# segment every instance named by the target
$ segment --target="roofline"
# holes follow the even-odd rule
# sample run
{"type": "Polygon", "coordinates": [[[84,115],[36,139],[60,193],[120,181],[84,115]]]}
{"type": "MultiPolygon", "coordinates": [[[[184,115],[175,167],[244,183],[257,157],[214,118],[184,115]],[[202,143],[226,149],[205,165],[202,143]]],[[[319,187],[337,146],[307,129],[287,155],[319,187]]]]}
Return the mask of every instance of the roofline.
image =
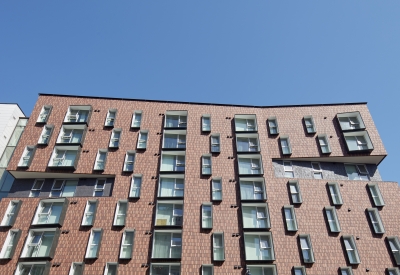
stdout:
{"type": "Polygon", "coordinates": [[[137,101],[148,102],[171,103],[183,104],[206,105],[225,106],[240,107],[263,108],[273,108],[296,107],[320,106],[327,106],[348,105],[366,105],[368,102],[363,102],[341,103],[315,104],[310,104],[288,105],[262,106],[250,105],[228,104],[214,103],[192,102],[177,101],[157,100],[142,99],[122,98],[107,97],[89,96],[75,95],[57,94],[39,93],[38,96],[45,96],[68,97],[86,98],[95,99],[105,99],[114,100],[137,101]]]}
{"type": "Polygon", "coordinates": [[[22,109],[19,105],[18,103],[0,103],[1,104],[2,104],[17,105],[21,112],[23,113],[24,117],[26,117],[26,115],[22,109]]]}

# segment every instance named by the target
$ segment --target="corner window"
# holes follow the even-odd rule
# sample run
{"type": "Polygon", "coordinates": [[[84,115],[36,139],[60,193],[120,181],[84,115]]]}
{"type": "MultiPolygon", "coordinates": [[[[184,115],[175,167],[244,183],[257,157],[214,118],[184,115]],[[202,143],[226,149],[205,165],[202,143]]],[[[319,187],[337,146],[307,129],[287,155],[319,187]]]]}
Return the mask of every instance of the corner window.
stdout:
{"type": "Polygon", "coordinates": [[[42,108],[37,120],[37,123],[46,123],[51,112],[52,108],[52,106],[50,105],[44,105],[42,108]]]}
{"type": "Polygon", "coordinates": [[[17,265],[14,275],[34,275],[38,274],[43,275],[48,275],[50,271],[50,267],[51,265],[49,261],[42,261],[38,262],[34,261],[36,262],[19,262],[17,265]]]}
{"type": "Polygon", "coordinates": [[[311,115],[309,116],[304,116],[304,121],[306,128],[308,134],[316,133],[316,129],[314,120],[312,116],[311,115]]]}
{"type": "Polygon", "coordinates": [[[185,149],[186,147],[186,130],[166,130],[164,131],[163,140],[163,149],[175,149],[173,148],[185,149]]]}
{"type": "Polygon", "coordinates": [[[49,199],[41,200],[35,214],[32,224],[34,225],[51,224],[58,225],[62,226],[64,220],[68,205],[68,200],[64,198],[65,199],[49,199]]]}
{"type": "Polygon", "coordinates": [[[61,168],[68,169],[76,169],[77,162],[78,160],[77,156],[80,151],[80,147],[78,146],[56,146],[54,149],[52,156],[47,166],[59,169],[61,168]]]}
{"type": "Polygon", "coordinates": [[[32,161],[34,154],[36,150],[36,146],[27,146],[24,151],[18,164],[18,167],[29,167],[32,161]]]}
{"type": "Polygon", "coordinates": [[[202,265],[202,271],[201,275],[214,275],[214,272],[213,265],[202,265]]]}
{"type": "Polygon", "coordinates": [[[375,208],[368,208],[367,210],[370,221],[374,230],[374,233],[377,234],[381,234],[385,233],[385,232],[381,218],[379,214],[379,211],[375,208]]]}
{"type": "Polygon", "coordinates": [[[251,134],[252,133],[249,133],[245,134],[236,134],[236,138],[237,152],[259,152],[260,150],[258,134],[257,133],[251,134]]]}
{"type": "Polygon", "coordinates": [[[235,130],[236,132],[240,132],[257,131],[257,124],[256,115],[235,115],[235,130]]]}
{"type": "Polygon", "coordinates": [[[313,178],[316,179],[323,179],[321,165],[320,167],[320,163],[316,162],[312,162],[311,164],[312,168],[313,178]]]}
{"type": "Polygon", "coordinates": [[[224,233],[222,232],[216,232],[214,233],[213,234],[213,260],[216,261],[223,261],[225,260],[224,247],[224,233]]]}
{"type": "MultiPolygon", "coordinates": [[[[399,268],[395,267],[397,268],[389,268],[387,269],[388,275],[400,275],[400,271],[399,268]]],[[[352,273],[351,275],[353,275],[352,273]]]]}
{"type": "Polygon", "coordinates": [[[29,197],[38,197],[40,193],[42,188],[45,181],[44,179],[36,179],[32,187],[30,192],[29,197]]]}
{"type": "Polygon", "coordinates": [[[119,200],[117,204],[115,213],[113,225],[116,226],[125,226],[126,218],[127,214],[128,202],[127,200],[119,200]]]}
{"type": "Polygon", "coordinates": [[[203,155],[202,158],[202,175],[210,175],[212,174],[212,170],[211,155],[203,155]]]}
{"type": "Polygon", "coordinates": [[[293,267],[294,275],[306,275],[306,270],[304,266],[295,266],[293,267]]]}
{"type": "Polygon", "coordinates": [[[367,169],[365,165],[363,164],[344,164],[349,180],[363,180],[368,181],[369,179],[369,174],[367,169]]]}
{"type": "Polygon", "coordinates": [[[140,193],[142,180],[142,176],[141,174],[137,174],[132,177],[130,190],[129,197],[132,198],[138,198],[140,197],[140,193]]]}
{"type": "Polygon", "coordinates": [[[175,201],[159,201],[157,202],[156,211],[156,216],[155,225],[158,226],[182,226],[183,220],[183,201],[179,200],[175,201]]]}
{"type": "Polygon", "coordinates": [[[141,124],[142,116],[142,112],[141,110],[137,110],[135,111],[134,112],[132,118],[131,128],[140,128],[141,124]]]}
{"type": "Polygon", "coordinates": [[[275,260],[274,250],[272,236],[272,232],[266,232],[260,233],[244,233],[245,253],[247,261],[251,261],[266,260],[271,261],[275,260]]]}
{"type": "Polygon", "coordinates": [[[148,134],[148,130],[143,130],[141,131],[140,131],[138,139],[137,148],[140,149],[146,149],[147,147],[148,134]]]}
{"type": "Polygon", "coordinates": [[[258,275],[277,275],[277,272],[276,265],[246,265],[246,267],[249,271],[251,274],[258,275]]]}
{"type": "Polygon", "coordinates": [[[292,154],[292,150],[289,138],[288,136],[281,136],[280,139],[280,143],[283,156],[284,155],[290,155],[292,154]]]}
{"type": "Polygon", "coordinates": [[[292,204],[301,204],[302,202],[302,198],[298,181],[289,181],[288,184],[289,189],[291,198],[292,204]]]}
{"type": "Polygon", "coordinates": [[[134,233],[135,233],[133,229],[126,229],[123,234],[122,238],[120,251],[119,258],[122,259],[131,259],[132,257],[133,248],[134,242],[134,233]]]}
{"type": "Polygon", "coordinates": [[[182,244],[182,230],[155,230],[154,233],[153,241],[152,258],[161,259],[171,259],[169,258],[179,259],[181,258],[182,244]]]}
{"type": "Polygon", "coordinates": [[[107,114],[104,126],[109,127],[113,127],[115,122],[116,117],[117,109],[109,109],[107,113],[107,114]]]}
{"type": "Polygon", "coordinates": [[[103,231],[103,229],[92,229],[91,232],[88,242],[87,248],[85,256],[86,259],[93,259],[98,258],[101,242],[103,231]]]}
{"type": "Polygon", "coordinates": [[[244,229],[257,228],[264,229],[268,229],[271,227],[270,222],[269,212],[267,203],[242,203],[242,209],[243,227],[244,229]]]}
{"type": "Polygon", "coordinates": [[[219,153],[221,149],[220,148],[220,134],[212,134],[210,138],[211,138],[211,152],[214,153],[219,153]]]}
{"type": "Polygon", "coordinates": [[[87,123],[89,119],[89,118],[92,108],[91,106],[70,106],[68,109],[66,116],[64,120],[64,123],[87,123]]]}
{"type": "Polygon", "coordinates": [[[269,117],[268,120],[269,132],[271,135],[275,135],[279,133],[279,131],[277,119],[276,117],[269,117]]]}
{"type": "Polygon", "coordinates": [[[21,230],[19,229],[11,229],[13,230],[9,230],[7,237],[3,245],[2,249],[0,253],[0,259],[11,259],[13,256],[18,242],[21,235],[21,230]]]}
{"type": "Polygon", "coordinates": [[[239,180],[240,188],[241,200],[266,200],[266,196],[264,179],[262,178],[240,178],[239,180]]]}
{"type": "Polygon", "coordinates": [[[109,145],[110,148],[118,148],[119,146],[120,140],[122,129],[113,129],[112,131],[110,140],[109,145]]]}
{"type": "Polygon", "coordinates": [[[50,197],[73,197],[78,183],[78,180],[60,180],[56,179],[53,184],[50,194],[50,197]]]}
{"type": "Polygon", "coordinates": [[[98,200],[88,200],[86,204],[85,208],[81,225],[84,226],[92,226],[94,223],[97,209],[98,205],[98,200]]]}
{"type": "Polygon", "coordinates": [[[340,267],[339,269],[340,271],[340,275],[353,275],[352,268],[350,267],[340,267]]]}
{"type": "Polygon", "coordinates": [[[212,195],[212,201],[222,201],[222,179],[220,178],[213,178],[211,183],[212,195]]]}
{"type": "Polygon", "coordinates": [[[185,152],[183,151],[175,151],[177,152],[171,151],[167,151],[169,152],[162,152],[161,159],[160,173],[161,172],[184,172],[185,170],[185,152]]]}
{"type": "Polygon", "coordinates": [[[365,125],[364,124],[360,113],[358,112],[351,112],[347,113],[343,113],[337,114],[337,117],[342,131],[356,130],[360,130],[365,129],[365,125]]]}
{"type": "Polygon", "coordinates": [[[16,218],[17,216],[22,203],[22,201],[20,200],[12,200],[8,205],[8,206],[2,220],[1,225],[2,226],[13,226],[16,218]]]}
{"type": "Polygon", "coordinates": [[[60,233],[60,229],[56,228],[52,228],[46,229],[41,228],[41,229],[30,229],[27,237],[22,251],[21,258],[33,258],[46,257],[53,258],[58,241],[60,233]]]}
{"type": "Polygon", "coordinates": [[[69,275],[83,275],[85,264],[84,262],[73,262],[71,265],[69,275]]]}
{"type": "Polygon", "coordinates": [[[164,176],[160,178],[158,192],[158,197],[183,197],[184,195],[184,178],[176,177],[177,176],[165,177],[164,176]]]}
{"type": "Polygon", "coordinates": [[[118,263],[115,263],[107,262],[106,265],[104,272],[104,275],[117,275],[118,271],[118,263]]]}
{"type": "Polygon", "coordinates": [[[126,172],[133,172],[134,168],[135,154],[137,152],[133,151],[127,151],[126,156],[125,154],[124,166],[123,171],[126,172]]]}
{"type": "Polygon", "coordinates": [[[304,235],[299,235],[300,249],[301,247],[303,262],[306,263],[313,263],[315,262],[314,255],[311,242],[310,235],[306,234],[304,235]]]}
{"type": "Polygon", "coordinates": [[[187,126],[187,116],[188,112],[186,111],[167,111],[165,117],[165,127],[163,128],[186,128],[187,126]]]}
{"type": "Polygon", "coordinates": [[[326,135],[318,135],[318,140],[320,147],[322,153],[325,154],[329,154],[331,153],[331,149],[328,138],[326,135]]]}
{"type": "Polygon", "coordinates": [[[400,265],[400,245],[399,238],[396,236],[388,236],[387,239],[392,255],[396,263],[396,265],[400,265]]]}
{"type": "Polygon", "coordinates": [[[331,199],[333,205],[342,205],[343,203],[342,197],[341,196],[339,187],[337,183],[336,182],[332,182],[327,184],[329,191],[331,199]]]}
{"type": "Polygon", "coordinates": [[[181,274],[180,269],[180,263],[151,263],[150,270],[150,275],[158,275],[162,274],[175,275],[179,275],[181,274]]]}
{"type": "Polygon", "coordinates": [[[47,145],[48,144],[52,134],[54,127],[54,125],[45,125],[43,128],[43,129],[38,141],[38,144],[45,145],[47,145]]]}
{"type": "Polygon", "coordinates": [[[353,235],[342,236],[343,240],[344,246],[346,250],[348,260],[350,264],[358,264],[361,262],[359,256],[359,255],[354,239],[353,235]]]}
{"type": "Polygon", "coordinates": [[[60,133],[57,139],[57,143],[60,144],[81,144],[83,143],[83,139],[86,129],[86,125],[63,125],[60,131],[60,133]]]}
{"type": "Polygon", "coordinates": [[[340,232],[341,230],[338,219],[335,207],[325,207],[324,209],[329,226],[330,232],[335,233],[340,232]]]}
{"type": "Polygon", "coordinates": [[[213,218],[212,203],[203,203],[202,206],[202,223],[201,228],[204,229],[212,229],[213,225],[213,218]]]}
{"type": "Polygon", "coordinates": [[[262,162],[262,158],[260,154],[255,154],[249,155],[245,154],[247,155],[238,155],[237,157],[238,161],[239,175],[263,175],[264,171],[263,170],[262,162]]]}
{"type": "Polygon", "coordinates": [[[203,132],[207,132],[211,131],[211,116],[208,114],[204,114],[202,117],[202,130],[203,132]]]}
{"type": "Polygon", "coordinates": [[[377,207],[381,207],[385,205],[383,198],[378,185],[377,183],[369,183],[368,186],[368,188],[370,192],[370,194],[374,202],[374,205],[377,207]]]}
{"type": "Polygon", "coordinates": [[[374,148],[368,133],[367,131],[355,131],[357,132],[343,133],[344,137],[349,153],[365,152],[369,152],[373,150],[374,148]]]}
{"type": "Polygon", "coordinates": [[[94,191],[93,196],[100,197],[102,197],[104,194],[104,190],[106,183],[106,179],[97,179],[96,182],[94,189],[94,191]]]}
{"type": "Polygon", "coordinates": [[[297,219],[296,219],[294,207],[291,205],[289,206],[284,206],[283,209],[286,222],[286,227],[287,231],[296,231],[298,230],[297,219]]]}
{"type": "Polygon", "coordinates": [[[294,175],[292,163],[291,161],[283,161],[284,171],[284,176],[287,178],[294,178],[294,175]]]}
{"type": "Polygon", "coordinates": [[[104,171],[106,163],[107,155],[107,149],[99,149],[96,157],[95,164],[93,170],[98,171],[104,171]]]}

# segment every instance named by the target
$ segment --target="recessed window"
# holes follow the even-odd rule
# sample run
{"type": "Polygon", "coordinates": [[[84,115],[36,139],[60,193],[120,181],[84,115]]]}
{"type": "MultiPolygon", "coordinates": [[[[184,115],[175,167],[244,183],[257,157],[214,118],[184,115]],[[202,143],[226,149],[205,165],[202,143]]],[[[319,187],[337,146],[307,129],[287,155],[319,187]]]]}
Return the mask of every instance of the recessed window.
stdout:
{"type": "Polygon", "coordinates": [[[204,229],[211,229],[213,226],[213,214],[212,203],[203,203],[202,206],[202,223],[201,228],[204,229]]]}
{"type": "Polygon", "coordinates": [[[155,230],[154,233],[153,241],[152,258],[161,259],[170,259],[172,258],[177,259],[181,259],[182,245],[182,230],[155,230]]]}
{"type": "Polygon", "coordinates": [[[235,115],[235,131],[238,132],[248,132],[257,131],[257,124],[256,115],[235,115]]]}
{"type": "Polygon", "coordinates": [[[43,128],[42,132],[39,138],[38,143],[39,144],[45,145],[48,144],[52,134],[54,127],[54,125],[45,125],[43,128]]]}
{"type": "Polygon", "coordinates": [[[331,153],[331,149],[330,144],[328,138],[325,134],[321,135],[318,135],[318,140],[320,147],[322,153],[325,154],[329,154],[331,153]]]}
{"type": "Polygon", "coordinates": [[[339,269],[340,271],[340,275],[353,275],[352,268],[350,267],[340,267],[339,269]]]}
{"type": "Polygon", "coordinates": [[[53,184],[50,194],[50,197],[73,197],[75,193],[77,185],[78,185],[78,180],[65,180],[61,179],[61,180],[56,179],[53,184]]]}
{"type": "Polygon", "coordinates": [[[84,262],[73,262],[71,265],[69,275],[83,275],[85,264],[84,262]]]}
{"type": "Polygon", "coordinates": [[[257,200],[261,201],[266,200],[266,195],[264,179],[262,178],[241,178],[239,179],[240,187],[241,200],[247,200],[251,201],[253,200],[257,200]]]}
{"type": "Polygon", "coordinates": [[[294,175],[292,163],[291,161],[283,161],[284,171],[284,176],[287,178],[294,178],[294,175]]]}
{"type": "Polygon", "coordinates": [[[104,191],[106,183],[106,179],[102,178],[103,179],[97,179],[96,182],[94,189],[93,196],[100,197],[104,195],[104,191]]]}
{"type": "Polygon", "coordinates": [[[125,226],[126,219],[127,213],[128,204],[127,200],[119,200],[116,206],[116,208],[113,225],[116,226],[125,226]]]}
{"type": "Polygon", "coordinates": [[[356,130],[360,130],[365,129],[365,126],[359,112],[348,112],[350,113],[345,113],[337,114],[337,117],[342,131],[356,130]]]}
{"type": "Polygon", "coordinates": [[[141,110],[137,110],[135,111],[134,112],[132,118],[131,128],[140,128],[141,124],[142,116],[142,112],[141,110]]]}
{"type": "Polygon", "coordinates": [[[13,256],[18,242],[21,234],[21,230],[19,229],[13,229],[8,231],[7,237],[3,245],[2,249],[0,253],[0,259],[11,259],[13,256]]]}
{"type": "Polygon", "coordinates": [[[64,199],[49,199],[41,200],[35,214],[32,224],[34,225],[51,224],[58,225],[62,226],[65,216],[66,211],[68,206],[68,200],[64,199]]]}
{"type": "Polygon", "coordinates": [[[212,195],[212,201],[222,201],[222,179],[220,178],[213,178],[211,183],[212,195]]]}
{"type": "Polygon", "coordinates": [[[331,199],[333,205],[342,205],[343,203],[343,202],[340,191],[338,184],[336,182],[332,182],[327,184],[329,191],[329,192],[331,199]]]}
{"type": "Polygon", "coordinates": [[[57,143],[60,144],[80,144],[84,143],[82,142],[87,126],[85,125],[63,125],[60,131],[60,133],[57,139],[57,143]]]}
{"type": "Polygon", "coordinates": [[[349,180],[363,180],[368,181],[369,179],[369,174],[367,169],[365,165],[363,164],[344,164],[349,180]]]}
{"type": "Polygon", "coordinates": [[[39,258],[46,257],[53,258],[54,256],[60,233],[60,229],[56,228],[52,228],[46,229],[41,228],[41,229],[30,229],[27,237],[22,251],[21,258],[39,258]]]}
{"type": "Polygon", "coordinates": [[[113,129],[111,133],[111,135],[109,145],[110,148],[118,148],[120,143],[121,133],[122,133],[122,129],[113,129]]]}
{"type": "Polygon", "coordinates": [[[396,236],[388,236],[387,239],[392,255],[397,265],[400,265],[400,245],[399,238],[396,236]]]}
{"type": "Polygon", "coordinates": [[[89,119],[89,118],[92,108],[91,106],[70,106],[68,109],[67,113],[64,120],[64,123],[87,123],[89,119]]]}
{"type": "Polygon", "coordinates": [[[368,133],[367,131],[355,131],[357,132],[343,133],[347,147],[349,153],[368,152],[372,151],[374,148],[368,133]]]}
{"type": "Polygon", "coordinates": [[[16,218],[17,216],[22,203],[22,201],[20,200],[11,200],[8,205],[5,213],[2,220],[1,225],[2,226],[13,226],[16,218]]]}
{"type": "Polygon", "coordinates": [[[55,147],[52,155],[48,164],[48,166],[52,168],[63,169],[76,169],[77,164],[78,160],[77,156],[80,151],[80,147],[79,145],[77,146],[57,146],[55,147]]]}
{"type": "Polygon", "coordinates": [[[259,275],[277,275],[277,272],[276,265],[246,265],[246,268],[249,270],[250,274],[259,275]]]}
{"type": "Polygon", "coordinates": [[[367,210],[370,221],[374,230],[374,233],[378,234],[382,234],[385,233],[385,232],[381,218],[379,214],[379,211],[375,208],[368,208],[367,210]]]}
{"type": "Polygon", "coordinates": [[[24,151],[18,164],[18,167],[29,167],[32,161],[34,154],[36,150],[36,146],[29,146],[25,147],[24,151]]]}
{"type": "Polygon", "coordinates": [[[214,153],[219,153],[221,149],[220,142],[220,134],[212,134],[210,138],[211,140],[211,152],[214,153]]]}
{"type": "Polygon", "coordinates": [[[251,134],[252,133],[249,133],[245,134],[237,134],[236,137],[237,152],[259,152],[260,150],[258,134],[257,133],[251,134]]]}
{"type": "Polygon", "coordinates": [[[304,116],[304,121],[306,128],[308,134],[311,134],[316,132],[316,128],[314,120],[312,116],[311,115],[309,116],[304,116]]]}
{"type": "Polygon", "coordinates": [[[211,116],[208,114],[204,114],[202,117],[202,130],[203,132],[207,132],[211,131],[211,116]]]}
{"type": "Polygon", "coordinates": [[[271,227],[270,222],[269,212],[267,203],[242,203],[242,209],[243,227],[244,229],[257,228],[264,229],[268,229],[271,227]]]}
{"type": "Polygon", "coordinates": [[[203,155],[202,158],[202,175],[210,175],[212,174],[212,170],[211,155],[203,155]]]}
{"type": "Polygon", "coordinates": [[[225,252],[224,245],[224,233],[222,232],[217,232],[213,233],[213,260],[216,261],[224,261],[225,259],[225,255],[224,250],[225,252]]]}
{"type": "Polygon", "coordinates": [[[341,237],[343,238],[344,246],[346,250],[347,257],[350,264],[358,264],[361,262],[359,256],[359,255],[354,239],[353,235],[349,235],[341,237]]]}
{"type": "Polygon", "coordinates": [[[301,247],[303,262],[306,263],[313,263],[315,262],[313,250],[311,242],[310,235],[306,234],[304,235],[299,235],[300,249],[301,247]]]}
{"type": "Polygon", "coordinates": [[[95,164],[93,170],[98,171],[104,171],[106,163],[107,157],[107,149],[99,149],[96,157],[95,164]]]}
{"type": "Polygon", "coordinates": [[[328,221],[330,232],[335,233],[340,232],[341,230],[338,219],[335,207],[326,207],[324,208],[325,212],[327,221],[328,221]]]}
{"type": "MultiPolygon", "coordinates": [[[[399,268],[395,267],[397,268],[389,268],[387,269],[388,275],[400,275],[400,271],[399,268]]],[[[351,275],[353,275],[352,273],[351,275]]]]}
{"type": "Polygon", "coordinates": [[[202,265],[202,274],[200,275],[214,275],[214,272],[213,265],[202,265]]]}
{"type": "Polygon", "coordinates": [[[165,127],[163,128],[186,128],[187,126],[187,111],[167,111],[165,117],[165,127]]]}
{"type": "Polygon", "coordinates": [[[139,132],[138,142],[137,145],[137,149],[146,149],[147,147],[148,134],[148,130],[143,130],[139,132]]]}
{"type": "Polygon", "coordinates": [[[162,152],[161,159],[160,173],[161,172],[184,172],[185,170],[185,152],[183,151],[169,151],[167,152],[162,152]]]}
{"type": "Polygon", "coordinates": [[[155,225],[158,226],[182,226],[183,220],[183,201],[179,200],[175,201],[159,201],[157,202],[156,211],[156,216],[155,225]]]}
{"type": "Polygon", "coordinates": [[[86,204],[85,208],[81,225],[84,226],[92,226],[94,223],[98,205],[98,200],[88,200],[86,204]]]}
{"type": "Polygon", "coordinates": [[[184,178],[173,176],[169,177],[165,176],[161,177],[160,176],[158,192],[158,197],[183,197],[184,195],[184,178]]]}
{"type": "Polygon", "coordinates": [[[289,181],[288,183],[290,194],[291,200],[293,204],[301,204],[302,202],[302,198],[300,190],[300,187],[298,181],[289,181]]]}
{"type": "Polygon", "coordinates": [[[33,262],[19,262],[17,265],[14,275],[30,275],[34,274],[34,275],[38,274],[43,275],[48,275],[50,271],[50,267],[51,265],[49,261],[42,261],[38,262],[37,261],[33,262]]]}
{"type": "Polygon", "coordinates": [[[244,155],[238,155],[237,157],[238,161],[239,175],[263,175],[264,171],[263,170],[262,162],[262,158],[260,154],[254,154],[246,155],[248,154],[244,155]]]}
{"type": "Polygon", "coordinates": [[[159,275],[163,274],[174,275],[181,275],[180,268],[180,263],[151,263],[150,270],[150,275],[159,275]]]}
{"type": "Polygon", "coordinates": [[[126,229],[123,234],[121,244],[119,259],[131,259],[132,257],[133,248],[134,242],[134,233],[135,233],[133,229],[126,229]]]}
{"type": "Polygon", "coordinates": [[[117,109],[109,109],[107,113],[107,114],[104,126],[109,127],[113,127],[115,122],[116,117],[117,109]]]}
{"type": "Polygon", "coordinates": [[[322,170],[320,165],[321,164],[317,162],[313,162],[311,163],[313,176],[316,179],[321,179],[323,178],[322,174],[322,170]]]}
{"type": "Polygon", "coordinates": [[[29,197],[38,197],[40,193],[42,188],[45,181],[44,179],[37,179],[35,180],[30,192],[29,197]]]}
{"type": "Polygon", "coordinates": [[[132,198],[138,198],[140,197],[140,193],[142,180],[142,176],[141,174],[137,174],[132,177],[130,190],[129,197],[132,198]]]}
{"type": "Polygon", "coordinates": [[[87,246],[87,248],[85,256],[86,259],[93,259],[98,258],[99,253],[101,244],[101,241],[103,233],[103,229],[92,229],[90,234],[87,246]]]}
{"type": "Polygon", "coordinates": [[[163,149],[175,149],[173,148],[185,149],[186,147],[186,130],[166,130],[164,131],[163,142],[163,149]]]}
{"type": "Polygon", "coordinates": [[[52,106],[50,105],[44,105],[42,108],[37,120],[37,123],[46,123],[51,112],[52,108],[52,106]]]}
{"type": "Polygon", "coordinates": [[[293,267],[294,275],[306,275],[306,270],[304,266],[295,266],[293,267]]]}
{"type": "Polygon", "coordinates": [[[283,209],[286,223],[286,227],[287,231],[297,231],[298,229],[297,221],[294,208],[291,204],[290,206],[284,206],[283,209]]]}
{"type": "Polygon", "coordinates": [[[106,265],[104,272],[104,275],[117,275],[118,271],[118,263],[115,263],[107,262],[106,265]]]}
{"type": "Polygon", "coordinates": [[[369,183],[368,186],[368,188],[370,192],[370,194],[374,202],[374,204],[376,207],[380,207],[385,205],[383,198],[378,185],[377,183],[369,183]]]}
{"type": "Polygon", "coordinates": [[[128,151],[125,156],[124,165],[123,171],[126,172],[133,172],[134,168],[135,154],[137,152],[133,151],[128,151]]]}
{"type": "Polygon", "coordinates": [[[290,155],[292,154],[292,150],[289,138],[288,136],[281,136],[280,139],[280,143],[283,156],[284,155],[290,155]]]}
{"type": "Polygon", "coordinates": [[[272,233],[268,232],[258,233],[244,233],[245,253],[247,261],[252,260],[252,261],[263,260],[267,260],[271,261],[275,260],[274,250],[272,237],[272,233]]]}
{"type": "Polygon", "coordinates": [[[275,135],[279,133],[279,131],[277,119],[276,117],[269,117],[268,120],[269,132],[271,135],[275,135]]]}

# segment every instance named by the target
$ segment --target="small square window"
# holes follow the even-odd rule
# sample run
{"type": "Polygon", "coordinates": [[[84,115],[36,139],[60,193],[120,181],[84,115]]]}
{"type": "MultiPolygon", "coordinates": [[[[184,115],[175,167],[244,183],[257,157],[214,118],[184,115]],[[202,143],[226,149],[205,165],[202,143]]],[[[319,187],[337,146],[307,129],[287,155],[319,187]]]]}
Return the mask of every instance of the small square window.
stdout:
{"type": "Polygon", "coordinates": [[[214,275],[214,270],[213,265],[209,264],[211,265],[202,265],[202,274],[200,275],[214,275]]]}
{"type": "Polygon", "coordinates": [[[370,192],[370,194],[374,202],[374,205],[377,207],[381,207],[385,205],[382,195],[379,188],[378,183],[369,183],[368,186],[368,188],[370,192]]]}
{"type": "Polygon", "coordinates": [[[109,127],[113,127],[115,122],[116,117],[117,109],[109,109],[107,114],[104,126],[109,127]]]}
{"type": "Polygon", "coordinates": [[[103,232],[103,229],[92,229],[91,232],[90,236],[88,241],[87,248],[85,256],[86,259],[93,259],[98,258],[99,253],[100,249],[102,236],[103,232]]]}
{"type": "Polygon", "coordinates": [[[212,173],[212,168],[211,155],[203,155],[202,158],[202,175],[211,175],[212,173]]]}
{"type": "Polygon", "coordinates": [[[132,229],[126,229],[123,234],[121,243],[119,259],[131,259],[132,257],[134,241],[134,235],[135,231],[132,229]]]}
{"type": "Polygon", "coordinates": [[[293,204],[300,204],[303,202],[302,199],[300,188],[298,181],[292,181],[294,180],[290,181],[289,180],[288,184],[290,195],[292,203],[293,204]]]}
{"type": "Polygon", "coordinates": [[[138,198],[140,197],[140,193],[142,180],[142,176],[141,174],[137,174],[132,177],[131,184],[130,192],[129,197],[132,198],[138,198]]]}
{"type": "Polygon", "coordinates": [[[97,179],[96,182],[94,189],[93,196],[98,197],[102,197],[104,194],[104,189],[106,185],[106,179],[97,179]]]}
{"type": "Polygon", "coordinates": [[[135,154],[136,153],[133,149],[132,151],[128,151],[125,156],[124,165],[123,171],[126,172],[133,172],[134,168],[135,154]]]}
{"type": "Polygon", "coordinates": [[[304,121],[306,128],[308,134],[316,133],[316,128],[314,120],[312,116],[311,115],[309,116],[304,116],[304,121]]]}
{"type": "Polygon", "coordinates": [[[350,264],[358,264],[361,262],[359,256],[357,248],[355,243],[354,238],[352,235],[348,235],[342,237],[348,260],[350,264]]]}
{"type": "Polygon", "coordinates": [[[284,155],[290,155],[292,154],[292,150],[289,138],[288,136],[281,136],[280,139],[280,143],[283,156],[284,155]]]}
{"type": "Polygon", "coordinates": [[[148,130],[143,130],[139,132],[138,142],[137,145],[137,149],[146,149],[147,147],[148,134],[148,130]]]}
{"type": "Polygon", "coordinates": [[[331,149],[328,137],[324,134],[322,135],[318,135],[318,140],[322,154],[329,154],[331,153],[331,149]]]}
{"type": "Polygon", "coordinates": [[[98,201],[97,199],[95,200],[89,200],[87,201],[81,225],[84,226],[92,226],[94,223],[98,205],[98,201]]]}
{"type": "Polygon", "coordinates": [[[210,132],[211,130],[211,116],[208,114],[204,114],[202,117],[202,131],[205,132],[210,132]]]}
{"type": "Polygon", "coordinates": [[[107,158],[107,154],[108,150],[106,149],[99,149],[96,157],[95,164],[93,170],[98,171],[104,171],[106,163],[107,158]]]}
{"type": "Polygon", "coordinates": [[[294,173],[292,163],[291,161],[283,161],[284,171],[284,176],[287,178],[294,178],[294,173]]]}
{"type": "Polygon", "coordinates": [[[131,128],[140,128],[142,119],[142,111],[140,110],[136,110],[138,111],[134,111],[132,118],[132,121],[131,128]]]}
{"type": "Polygon", "coordinates": [[[312,162],[311,164],[312,168],[313,178],[316,179],[323,179],[322,170],[320,164],[321,163],[316,162],[312,162]]]}
{"type": "Polygon", "coordinates": [[[52,108],[52,106],[50,105],[44,105],[42,108],[37,120],[37,123],[46,123],[50,115],[52,108]]]}
{"type": "Polygon", "coordinates": [[[329,191],[329,192],[331,199],[333,205],[342,205],[343,203],[343,202],[340,191],[338,184],[336,182],[332,182],[327,184],[329,191]]]}
{"type": "Polygon", "coordinates": [[[337,215],[335,207],[325,207],[324,209],[329,226],[330,232],[335,233],[340,232],[341,230],[337,215]]]}
{"type": "Polygon", "coordinates": [[[211,152],[214,153],[219,153],[221,149],[220,146],[220,134],[212,134],[211,137],[211,152]]]}
{"type": "Polygon", "coordinates": [[[43,129],[38,141],[38,144],[45,145],[47,145],[48,144],[52,134],[53,133],[54,125],[45,125],[43,128],[43,129]]]}
{"type": "Polygon", "coordinates": [[[216,261],[223,261],[225,260],[224,237],[224,233],[222,232],[216,232],[214,233],[213,234],[213,260],[216,261]]]}
{"type": "Polygon", "coordinates": [[[303,262],[306,263],[313,263],[315,262],[313,250],[311,242],[310,235],[306,234],[304,235],[299,235],[300,249],[301,247],[303,262]]]}
{"type": "Polygon", "coordinates": [[[276,117],[269,117],[268,120],[269,133],[272,135],[276,135],[279,134],[278,122],[276,117]]]}
{"type": "Polygon", "coordinates": [[[367,210],[369,218],[369,219],[374,230],[374,233],[377,234],[384,234],[385,232],[385,231],[379,212],[376,208],[368,208],[367,210]]]}
{"type": "Polygon", "coordinates": [[[109,145],[110,148],[118,148],[120,143],[121,133],[122,133],[122,129],[113,129],[112,131],[110,140],[109,145]]]}
{"type": "Polygon", "coordinates": [[[13,230],[9,230],[8,234],[1,251],[0,254],[0,259],[11,259],[13,256],[18,242],[21,235],[21,230],[19,229],[11,229],[13,230]]]}
{"type": "Polygon", "coordinates": [[[44,179],[36,179],[32,187],[30,192],[29,197],[38,197],[40,193],[42,188],[45,181],[44,179]]]}
{"type": "Polygon", "coordinates": [[[297,221],[294,207],[291,205],[287,206],[284,206],[283,209],[286,222],[286,227],[287,231],[297,231],[298,229],[297,221]]]}
{"type": "Polygon", "coordinates": [[[203,203],[202,206],[202,223],[201,228],[204,229],[212,229],[213,225],[213,210],[212,203],[203,203]]]}
{"type": "Polygon", "coordinates": [[[213,178],[211,183],[212,195],[212,201],[222,201],[222,179],[220,178],[213,178]]]}

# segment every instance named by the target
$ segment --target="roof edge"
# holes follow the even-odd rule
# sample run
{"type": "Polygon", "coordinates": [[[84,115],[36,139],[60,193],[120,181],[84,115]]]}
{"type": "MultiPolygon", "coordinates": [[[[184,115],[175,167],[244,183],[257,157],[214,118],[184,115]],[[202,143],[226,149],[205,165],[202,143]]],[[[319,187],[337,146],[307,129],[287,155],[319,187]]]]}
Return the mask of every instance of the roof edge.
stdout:
{"type": "Polygon", "coordinates": [[[8,103],[0,102],[0,104],[15,105],[19,108],[22,113],[23,113],[24,117],[26,117],[26,115],[22,109],[19,105],[18,103],[8,103]]]}

